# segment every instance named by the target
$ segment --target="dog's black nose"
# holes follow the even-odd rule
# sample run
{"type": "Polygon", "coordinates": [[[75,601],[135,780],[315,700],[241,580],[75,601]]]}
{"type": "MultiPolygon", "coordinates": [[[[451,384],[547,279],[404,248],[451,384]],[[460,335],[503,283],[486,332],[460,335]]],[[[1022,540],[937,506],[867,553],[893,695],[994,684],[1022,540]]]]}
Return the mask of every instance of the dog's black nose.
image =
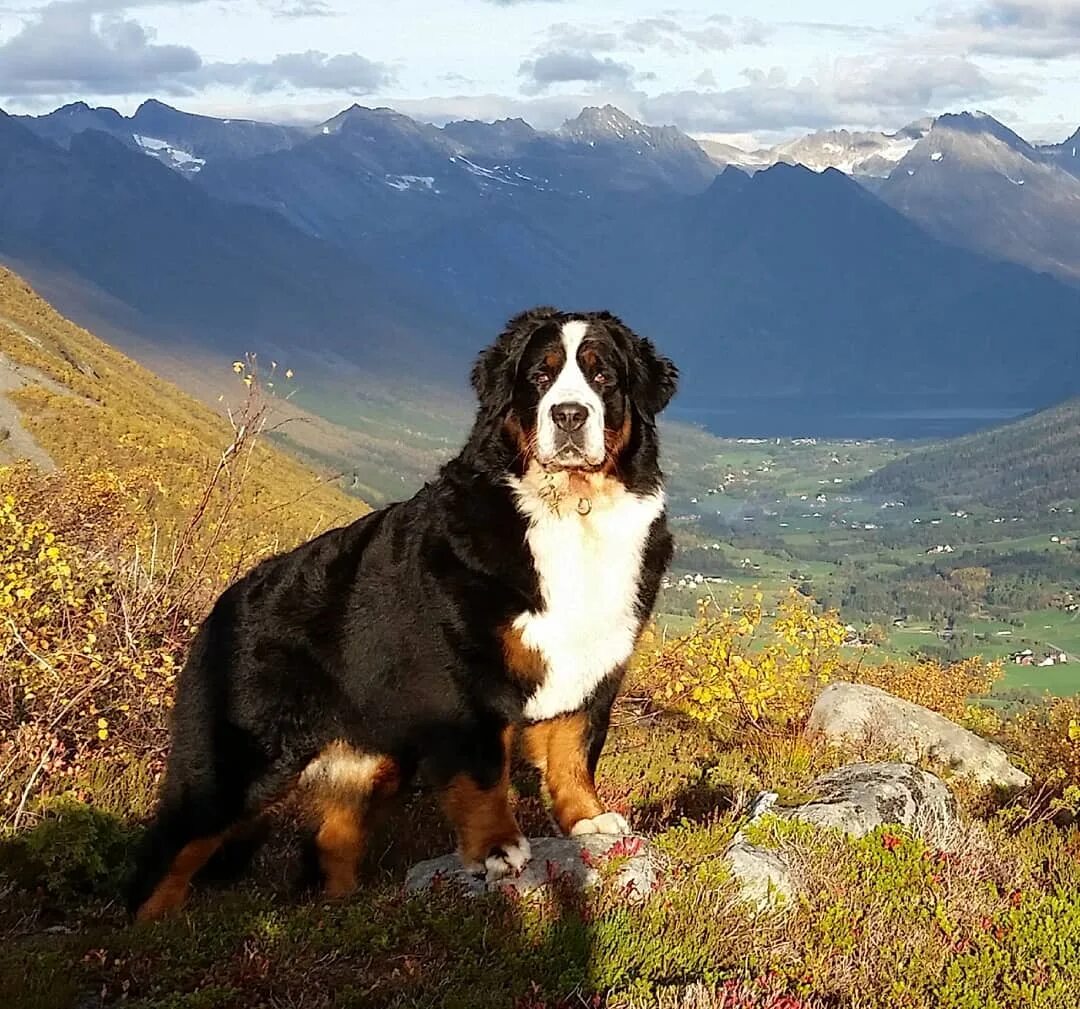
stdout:
{"type": "Polygon", "coordinates": [[[552,406],[551,411],[552,419],[557,427],[565,432],[574,432],[583,427],[588,417],[588,410],[584,405],[572,402],[565,402],[552,406]]]}

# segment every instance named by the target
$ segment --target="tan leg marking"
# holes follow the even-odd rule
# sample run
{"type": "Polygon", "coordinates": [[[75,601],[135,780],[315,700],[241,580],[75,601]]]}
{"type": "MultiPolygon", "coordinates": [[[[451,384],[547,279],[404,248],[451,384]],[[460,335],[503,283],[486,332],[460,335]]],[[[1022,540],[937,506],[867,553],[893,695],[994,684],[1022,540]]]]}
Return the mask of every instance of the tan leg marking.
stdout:
{"type": "Polygon", "coordinates": [[[344,742],[338,741],[329,746],[305,769],[300,780],[301,787],[308,792],[318,825],[315,841],[324,882],[324,893],[330,899],[341,899],[355,891],[359,866],[366,845],[366,820],[374,799],[392,794],[398,787],[398,772],[394,761],[388,757],[361,753],[344,742]]]}
{"type": "Polygon", "coordinates": [[[442,793],[441,804],[457,835],[460,858],[471,871],[486,870],[490,876],[504,875],[507,871],[520,868],[529,857],[528,844],[522,835],[510,806],[509,797],[510,767],[510,748],[513,736],[513,727],[507,727],[502,734],[503,762],[499,779],[493,787],[483,790],[469,774],[459,774],[452,779],[442,793]],[[494,854],[503,851],[506,857],[494,854]]]}
{"type": "Polygon", "coordinates": [[[351,802],[334,803],[329,801],[323,806],[321,823],[316,838],[320,866],[323,876],[324,893],[328,898],[335,899],[346,897],[355,891],[359,864],[364,852],[365,840],[361,822],[363,811],[351,802]]]}
{"type": "Polygon", "coordinates": [[[174,859],[166,875],[136,912],[136,921],[154,921],[182,907],[186,899],[192,877],[202,868],[223,842],[224,834],[210,838],[196,840],[184,846],[174,859]]]}
{"type": "Polygon", "coordinates": [[[526,758],[543,773],[545,785],[551,797],[555,818],[564,833],[569,834],[579,821],[590,820],[603,812],[603,807],[597,795],[593,776],[589,771],[587,757],[587,716],[583,713],[573,713],[527,726],[522,733],[526,758]]]}

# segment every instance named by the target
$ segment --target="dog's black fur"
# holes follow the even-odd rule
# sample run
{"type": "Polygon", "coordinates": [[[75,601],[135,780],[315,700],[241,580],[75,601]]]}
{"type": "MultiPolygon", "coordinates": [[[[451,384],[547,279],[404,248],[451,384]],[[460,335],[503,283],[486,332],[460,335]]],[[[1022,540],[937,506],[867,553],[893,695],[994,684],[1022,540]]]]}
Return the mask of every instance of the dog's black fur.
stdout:
{"type": "MultiPolygon", "coordinates": [[[[506,480],[527,470],[540,393],[533,374],[567,319],[587,320],[591,344],[608,374],[603,394],[607,429],[624,432],[603,472],[635,494],[652,493],[661,485],[655,417],[675,392],[676,368],[609,313],[565,314],[543,307],[518,316],[480,357],[471,376],[480,407],[464,450],[410,500],[384,508],[261,564],[222,594],[197,635],[180,681],[173,716],[171,750],[157,816],[142,846],[128,900],[133,911],[143,907],[171,872],[184,890],[191,866],[176,867],[199,839],[223,837],[287,793],[328,745],[344,742],[353,752],[387,757],[394,782],[406,781],[417,771],[438,790],[465,774],[483,791],[496,785],[505,765],[504,730],[523,721],[523,707],[534,685],[508,669],[501,633],[520,613],[544,608],[522,516],[506,480]]],[[[672,549],[662,514],[652,527],[643,555],[637,606],[642,624],[648,618],[672,549]]],[[[621,669],[614,669],[586,703],[584,746],[591,775],[604,742],[621,669]]]]}

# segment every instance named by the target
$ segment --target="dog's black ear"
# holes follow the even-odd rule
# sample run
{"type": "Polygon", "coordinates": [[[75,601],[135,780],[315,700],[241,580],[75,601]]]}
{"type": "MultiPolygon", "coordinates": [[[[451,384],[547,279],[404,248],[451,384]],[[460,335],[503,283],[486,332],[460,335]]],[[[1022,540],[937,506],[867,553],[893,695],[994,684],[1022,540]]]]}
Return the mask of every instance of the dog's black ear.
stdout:
{"type": "Polygon", "coordinates": [[[503,331],[493,344],[480,354],[471,372],[471,383],[485,412],[500,413],[508,407],[513,394],[519,363],[530,338],[539,326],[559,316],[560,312],[555,308],[548,306],[538,306],[510,318],[503,331]]]}
{"type": "Polygon", "coordinates": [[[678,380],[678,369],[670,359],[658,353],[650,339],[638,337],[636,367],[638,378],[632,389],[632,396],[641,408],[651,416],[655,416],[664,410],[676,392],[678,380]]]}
{"type": "Polygon", "coordinates": [[[678,380],[678,369],[671,360],[657,352],[651,340],[638,335],[617,317],[608,312],[601,312],[596,315],[621,337],[628,358],[629,394],[632,401],[641,413],[651,418],[663,411],[676,392],[678,380]]]}

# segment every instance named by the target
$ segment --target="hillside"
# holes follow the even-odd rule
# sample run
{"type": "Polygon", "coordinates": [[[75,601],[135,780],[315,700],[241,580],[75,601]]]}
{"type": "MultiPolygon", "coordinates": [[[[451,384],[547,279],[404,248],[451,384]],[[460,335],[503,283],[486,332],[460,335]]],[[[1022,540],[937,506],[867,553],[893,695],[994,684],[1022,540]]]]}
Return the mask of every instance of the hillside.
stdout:
{"type": "MultiPolygon", "coordinates": [[[[296,807],[284,802],[268,813],[269,841],[242,878],[227,886],[199,884],[185,912],[168,922],[131,925],[119,899],[160,782],[176,681],[198,623],[224,584],[261,555],[361,511],[363,506],[249,434],[263,418],[250,360],[225,371],[232,424],[61,317],[14,274],[0,270],[0,371],[4,387],[0,464],[31,447],[41,467],[0,465],[0,935],[0,999],[21,1009],[124,1005],[144,1009],[216,1009],[252,1005],[524,1009],[563,1006],[759,1009],[962,1009],[1002,991],[1047,991],[1037,1009],[1074,1006],[1080,948],[1076,812],[1080,766],[1073,732],[1080,704],[1065,697],[1007,718],[969,704],[989,688],[1000,671],[977,660],[872,662],[846,646],[842,620],[793,590],[767,598],[750,592],[733,605],[704,599],[674,637],[646,630],[600,763],[599,784],[604,807],[622,812],[656,852],[661,871],[655,892],[620,887],[614,873],[640,849],[637,838],[621,838],[599,857],[600,887],[578,895],[550,860],[542,864],[550,888],[534,896],[462,896],[451,883],[418,897],[403,890],[408,866],[454,845],[430,793],[407,787],[371,839],[359,894],[331,903],[307,890],[298,866],[305,831],[296,807]],[[787,857],[802,893],[775,916],[748,907],[730,858],[754,798],[768,788],[790,806],[820,796],[822,775],[848,760],[893,756],[869,740],[848,754],[802,733],[815,692],[831,679],[878,685],[999,740],[1036,783],[1008,805],[947,775],[963,816],[950,830],[921,839],[918,825],[883,824],[862,838],[761,822],[747,836],[787,857]]],[[[687,433],[669,468],[686,485],[693,465],[736,466],[735,452],[779,451],[780,446],[729,446],[723,461],[709,436],[687,433]]],[[[523,831],[534,838],[552,832],[547,804],[535,777],[515,772],[515,805],[523,831]]],[[[266,392],[284,392],[290,380],[271,364],[260,371],[266,392]]],[[[879,811],[905,802],[882,786],[879,811]]]]}
{"type": "MultiPolygon", "coordinates": [[[[142,527],[157,525],[163,541],[196,505],[234,433],[224,417],[137,364],[60,315],[18,276],[0,267],[0,393],[0,425],[9,435],[0,445],[0,464],[24,454],[42,466],[85,475],[108,473],[131,491],[127,502],[142,527]]],[[[316,529],[343,522],[363,512],[365,506],[284,453],[265,444],[257,447],[237,509],[240,518],[261,523],[255,537],[263,547],[299,540],[316,529]]],[[[247,389],[232,373],[228,401],[235,410],[242,410],[247,389]]]]}
{"type": "Polygon", "coordinates": [[[1030,514],[1080,500],[1080,400],[1074,399],[1059,406],[994,429],[959,438],[894,461],[856,486],[861,491],[906,499],[912,503],[935,501],[956,506],[979,505],[1011,513],[1030,514]]]}
{"type": "MultiPolygon", "coordinates": [[[[180,344],[227,361],[249,349],[280,356],[288,348],[296,365],[311,366],[305,355],[310,347],[315,360],[327,366],[330,354],[363,363],[365,368],[438,372],[442,345],[456,321],[450,313],[434,310],[406,275],[395,275],[326,244],[266,209],[222,203],[167,167],[95,129],[75,134],[65,149],[39,137],[16,120],[0,112],[0,260],[36,282],[56,275],[75,279],[98,296],[93,307],[107,306],[106,321],[125,324],[170,349],[180,344]]],[[[63,309],[75,315],[89,298],[73,284],[75,295],[63,309]]]]}

